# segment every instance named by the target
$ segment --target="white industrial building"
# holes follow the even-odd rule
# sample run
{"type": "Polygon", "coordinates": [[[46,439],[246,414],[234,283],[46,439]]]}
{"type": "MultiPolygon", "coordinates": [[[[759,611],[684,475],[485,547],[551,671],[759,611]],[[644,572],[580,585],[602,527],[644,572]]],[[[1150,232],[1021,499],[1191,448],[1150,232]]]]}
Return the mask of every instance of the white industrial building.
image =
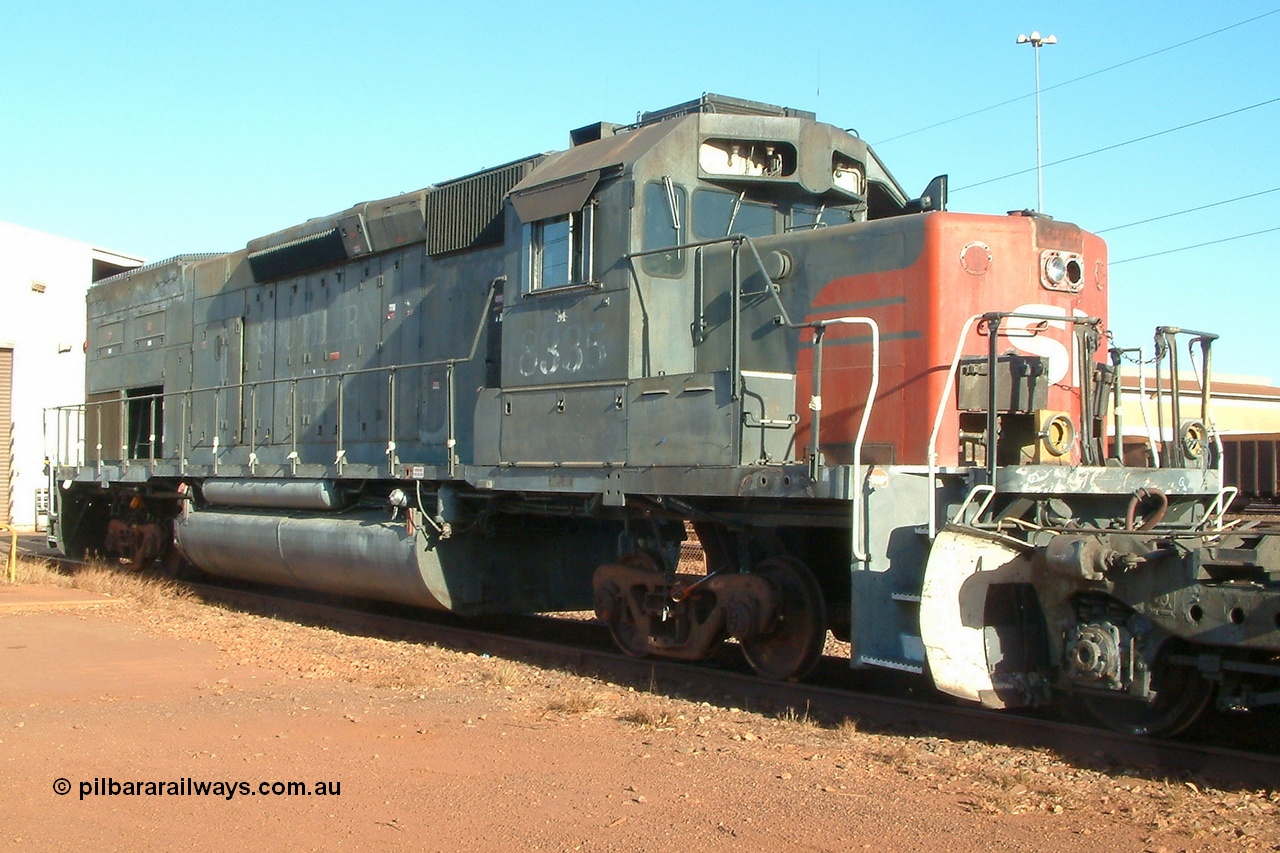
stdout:
{"type": "Polygon", "coordinates": [[[142,259],[0,221],[0,448],[0,522],[28,530],[43,524],[48,484],[45,472],[44,408],[83,402],[85,390],[86,292],[93,282],[143,264],[142,259]]]}
{"type": "MultiPolygon", "coordinates": [[[[1268,377],[1215,373],[1212,378],[1209,419],[1217,431],[1224,436],[1241,435],[1280,435],[1280,388],[1268,377]]],[[[1152,367],[1148,364],[1145,375],[1126,365],[1121,371],[1122,400],[1126,445],[1131,439],[1145,442],[1158,436],[1165,442],[1173,439],[1173,420],[1170,405],[1170,381],[1167,373],[1162,378],[1159,394],[1152,367]],[[1165,426],[1162,434],[1158,427],[1161,423],[1165,426]]],[[[1179,403],[1183,422],[1202,418],[1202,395],[1199,375],[1184,369],[1179,375],[1179,403]]]]}

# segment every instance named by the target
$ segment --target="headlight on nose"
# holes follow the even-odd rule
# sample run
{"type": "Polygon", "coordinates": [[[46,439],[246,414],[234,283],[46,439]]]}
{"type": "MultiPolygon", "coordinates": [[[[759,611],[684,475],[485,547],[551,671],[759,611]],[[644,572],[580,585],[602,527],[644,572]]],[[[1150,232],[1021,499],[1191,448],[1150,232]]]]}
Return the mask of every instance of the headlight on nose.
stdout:
{"type": "Polygon", "coordinates": [[[1045,278],[1053,285],[1060,285],[1066,276],[1066,265],[1061,256],[1053,255],[1046,259],[1045,264],[1045,278]]]}
{"type": "Polygon", "coordinates": [[[1058,291],[1079,292],[1083,283],[1083,262],[1082,255],[1054,250],[1042,251],[1041,264],[1041,285],[1047,289],[1058,291]]]}

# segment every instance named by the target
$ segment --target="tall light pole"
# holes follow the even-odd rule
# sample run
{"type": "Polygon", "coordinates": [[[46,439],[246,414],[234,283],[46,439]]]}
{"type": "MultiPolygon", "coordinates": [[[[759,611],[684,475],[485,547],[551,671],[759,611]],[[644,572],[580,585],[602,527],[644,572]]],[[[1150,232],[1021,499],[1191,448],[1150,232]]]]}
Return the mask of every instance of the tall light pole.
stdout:
{"type": "Polygon", "coordinates": [[[1036,128],[1037,168],[1038,196],[1037,212],[1043,212],[1043,188],[1041,134],[1040,75],[1039,49],[1044,45],[1057,44],[1056,36],[1052,35],[1042,38],[1038,31],[1033,31],[1029,36],[1021,34],[1016,39],[1016,44],[1030,44],[1034,47],[1035,63],[1036,128]]]}

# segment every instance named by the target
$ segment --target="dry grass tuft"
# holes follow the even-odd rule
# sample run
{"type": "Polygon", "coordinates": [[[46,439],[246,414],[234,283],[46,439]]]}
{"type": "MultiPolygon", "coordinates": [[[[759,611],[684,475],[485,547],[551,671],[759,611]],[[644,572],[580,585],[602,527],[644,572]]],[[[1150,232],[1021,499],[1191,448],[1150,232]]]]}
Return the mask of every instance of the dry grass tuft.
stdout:
{"type": "Polygon", "coordinates": [[[859,736],[858,721],[852,718],[844,718],[835,726],[834,731],[837,737],[843,740],[854,740],[859,736]]]}
{"type": "Polygon", "coordinates": [[[636,706],[619,715],[618,719],[650,730],[675,730],[677,721],[680,717],[678,710],[672,706],[657,702],[652,702],[636,706]]]}
{"type": "Polygon", "coordinates": [[[600,691],[590,686],[571,689],[563,695],[553,699],[547,704],[547,709],[551,711],[569,714],[586,714],[600,709],[602,704],[602,696],[600,691]]]}
{"type": "Polygon", "coordinates": [[[788,707],[783,711],[776,715],[778,720],[784,724],[789,726],[793,726],[804,729],[817,729],[819,726],[818,722],[810,715],[810,711],[807,703],[804,712],[799,712],[793,707],[788,707]]]}
{"type": "MultiPolygon", "coordinates": [[[[58,571],[53,563],[47,560],[27,558],[20,558],[16,565],[15,584],[42,584],[70,588],[73,584],[71,576],[58,571]]],[[[7,584],[8,580],[7,572],[0,575],[7,584]]]]}
{"type": "Polygon", "coordinates": [[[521,686],[528,681],[519,666],[509,661],[502,661],[483,673],[482,677],[491,685],[501,688],[521,686]]]}
{"type": "Polygon", "coordinates": [[[21,584],[39,584],[78,589],[119,598],[130,599],[144,607],[153,607],[177,600],[190,599],[190,593],[184,588],[167,579],[121,566],[103,563],[90,563],[72,571],[63,570],[50,561],[38,559],[19,559],[14,582],[21,584]]]}
{"type": "Polygon", "coordinates": [[[73,575],[73,585],[77,588],[114,597],[128,598],[147,608],[192,597],[186,589],[172,581],[144,573],[135,572],[123,567],[118,568],[104,565],[95,565],[84,568],[73,575]]]}

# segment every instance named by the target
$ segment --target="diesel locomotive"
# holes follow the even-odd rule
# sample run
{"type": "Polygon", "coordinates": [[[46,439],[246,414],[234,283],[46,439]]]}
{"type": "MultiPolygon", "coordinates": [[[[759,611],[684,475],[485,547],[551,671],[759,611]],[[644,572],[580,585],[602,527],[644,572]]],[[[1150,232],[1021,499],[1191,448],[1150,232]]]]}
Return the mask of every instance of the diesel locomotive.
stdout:
{"type": "Polygon", "coordinates": [[[863,140],[799,110],[707,94],[624,125],[601,122],[571,131],[571,146],[304,222],[224,254],[182,255],[101,281],[88,292],[87,403],[49,412],[55,540],[67,554],[110,553],[136,563],[186,561],[208,574],[394,601],[468,615],[593,609],[629,655],[702,660],[730,639],[767,679],[801,679],[821,655],[828,631],[850,644],[850,665],[921,673],[943,692],[995,709],[1076,699],[1110,725],[1138,733],[1175,734],[1212,705],[1241,709],[1280,703],[1280,538],[1229,523],[1210,409],[1212,334],[1160,327],[1154,357],[1175,376],[1188,348],[1204,395],[1162,400],[1160,440],[1137,465],[1120,451],[1119,356],[1107,333],[1108,267],[1104,241],[1073,225],[1027,210],[1000,216],[948,212],[946,176],[909,195],[863,140]],[[680,570],[680,544],[692,535],[707,558],[705,573],[680,570]]]}

